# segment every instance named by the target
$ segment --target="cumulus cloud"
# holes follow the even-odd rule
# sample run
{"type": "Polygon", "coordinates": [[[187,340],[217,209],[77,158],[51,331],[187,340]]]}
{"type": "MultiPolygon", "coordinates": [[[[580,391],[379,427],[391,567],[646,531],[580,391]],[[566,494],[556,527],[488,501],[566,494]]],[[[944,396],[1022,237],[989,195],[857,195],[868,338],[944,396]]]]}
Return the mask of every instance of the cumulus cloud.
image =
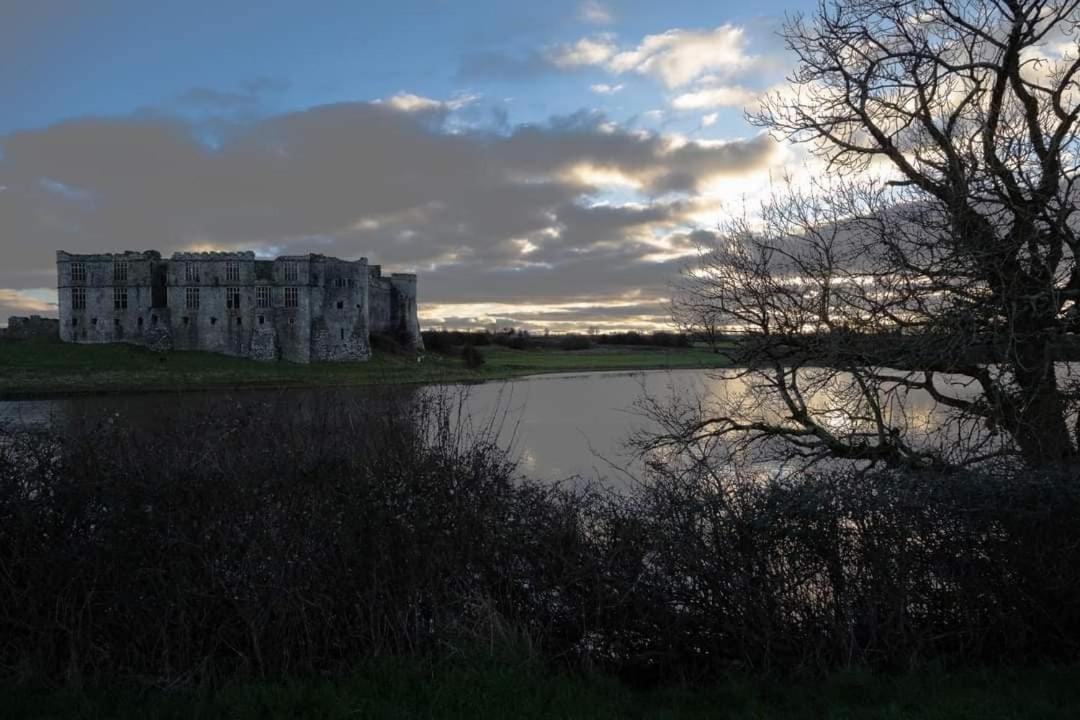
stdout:
{"type": "Polygon", "coordinates": [[[710,30],[672,29],[663,33],[645,36],[635,47],[620,48],[612,34],[604,33],[583,38],[573,43],[556,46],[549,51],[549,58],[554,65],[563,69],[585,66],[601,66],[616,74],[633,73],[656,77],[669,88],[678,88],[708,77],[723,79],[745,70],[757,62],[758,58],[747,53],[744,28],[726,24],[710,30]]]}
{"type": "Polygon", "coordinates": [[[692,224],[696,193],[714,177],[734,178],[766,168],[775,158],[775,144],[763,135],[722,143],[693,142],[625,129],[596,114],[582,113],[498,132],[452,126],[439,118],[451,103],[403,93],[380,103],[346,103],[229,123],[209,144],[197,121],[157,113],[113,118],[84,118],[0,137],[0,253],[0,288],[9,288],[5,306],[18,302],[29,312],[27,289],[55,286],[54,250],[79,252],[155,248],[167,253],[186,248],[251,248],[266,254],[319,252],[421,271],[421,303],[473,303],[648,302],[663,297],[682,250],[677,237],[692,224]],[[601,203],[612,178],[629,179],[641,197],[635,203],[601,203]]]}
{"type": "Polygon", "coordinates": [[[565,69],[593,65],[604,65],[616,55],[618,48],[613,35],[606,33],[594,36],[582,38],[573,43],[557,45],[549,50],[548,57],[551,63],[556,67],[565,69]]]}
{"type": "Polygon", "coordinates": [[[721,107],[741,107],[754,103],[759,94],[739,86],[713,86],[678,95],[672,102],[673,107],[682,110],[705,109],[721,107]]]}

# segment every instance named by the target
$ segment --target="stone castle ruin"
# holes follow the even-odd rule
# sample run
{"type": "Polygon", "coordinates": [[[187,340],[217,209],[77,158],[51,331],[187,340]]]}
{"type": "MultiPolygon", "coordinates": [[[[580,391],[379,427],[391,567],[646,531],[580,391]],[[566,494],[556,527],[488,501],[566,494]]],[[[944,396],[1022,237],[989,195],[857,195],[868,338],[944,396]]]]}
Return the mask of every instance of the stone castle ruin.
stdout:
{"type": "Polygon", "coordinates": [[[63,341],[83,343],[127,342],[159,350],[199,350],[264,360],[280,359],[294,362],[364,360],[371,356],[371,334],[386,334],[412,349],[422,349],[417,312],[416,275],[400,273],[384,276],[379,265],[368,265],[366,257],[353,262],[316,254],[278,257],[272,260],[257,260],[253,252],[206,252],[176,253],[166,260],[156,251],[82,255],[57,252],[59,332],[63,341]]]}

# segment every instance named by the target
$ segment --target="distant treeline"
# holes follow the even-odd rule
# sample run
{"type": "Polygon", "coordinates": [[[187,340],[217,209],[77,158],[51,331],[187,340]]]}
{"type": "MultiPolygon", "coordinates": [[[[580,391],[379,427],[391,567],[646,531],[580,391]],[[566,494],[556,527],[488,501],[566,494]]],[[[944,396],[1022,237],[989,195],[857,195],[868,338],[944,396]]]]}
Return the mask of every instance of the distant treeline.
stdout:
{"type": "Polygon", "coordinates": [[[695,340],[688,334],[664,331],[645,333],[635,331],[612,333],[574,333],[550,335],[531,334],[526,331],[508,331],[504,332],[428,330],[422,332],[425,349],[432,352],[449,353],[468,345],[477,346],[498,345],[514,349],[555,348],[569,350],[589,349],[595,345],[617,345],[680,348],[690,347],[695,340]]]}
{"type": "Polygon", "coordinates": [[[734,669],[765,672],[1077,661],[1080,657],[1080,490],[1075,469],[1054,473],[937,475],[819,473],[784,482],[657,463],[627,495],[566,489],[521,479],[510,457],[492,442],[495,427],[466,432],[452,398],[428,390],[352,403],[328,393],[320,405],[300,410],[289,400],[254,402],[129,424],[120,416],[98,425],[78,421],[52,432],[0,436],[0,683],[81,685],[129,679],[161,686],[213,684],[239,678],[346,672],[364,659],[388,656],[438,658],[473,652],[521,653],[554,665],[608,669],[627,679],[718,678],[734,669]]]}

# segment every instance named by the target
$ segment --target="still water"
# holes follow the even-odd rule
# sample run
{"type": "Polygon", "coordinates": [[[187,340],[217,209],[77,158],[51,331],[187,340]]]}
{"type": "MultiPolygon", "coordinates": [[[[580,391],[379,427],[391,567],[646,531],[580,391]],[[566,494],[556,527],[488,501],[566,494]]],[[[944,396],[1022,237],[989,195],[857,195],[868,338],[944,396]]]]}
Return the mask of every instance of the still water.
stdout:
{"type": "MultiPolygon", "coordinates": [[[[654,427],[634,406],[643,393],[666,393],[671,386],[691,387],[705,379],[700,371],[646,372],[549,375],[464,386],[451,386],[448,390],[462,401],[465,414],[475,428],[492,421],[499,429],[499,443],[508,446],[519,462],[522,473],[534,478],[556,481],[576,476],[586,479],[606,478],[616,482],[624,467],[633,471],[638,467],[625,442],[633,431],[654,427]]],[[[169,421],[229,404],[273,400],[277,407],[284,398],[300,412],[320,394],[333,393],[361,400],[373,391],[365,387],[350,388],[235,391],[227,394],[198,392],[92,396],[20,401],[0,401],[0,425],[28,428],[70,423],[169,421]]]]}
{"type": "MultiPolygon", "coordinates": [[[[627,441],[634,432],[655,430],[658,426],[639,409],[640,400],[649,395],[663,402],[695,397],[704,392],[728,396],[746,391],[741,379],[700,370],[682,370],[545,375],[476,385],[450,386],[449,391],[462,402],[462,414],[475,428],[492,422],[499,430],[499,443],[512,451],[523,474],[536,479],[558,481],[574,477],[619,486],[640,475],[640,465],[627,441]]],[[[156,422],[183,429],[185,420],[199,413],[265,401],[303,415],[329,394],[367,402],[375,394],[371,387],[268,390],[92,396],[31,401],[0,401],[0,425],[20,427],[42,427],[64,423],[156,422]]],[[[914,394],[905,400],[903,411],[910,423],[913,414],[922,416],[928,427],[935,425],[933,404],[925,397],[914,394]]],[[[414,388],[400,388],[402,393],[425,391],[414,388]]],[[[182,430],[177,431],[178,441],[182,441],[182,430]]]]}

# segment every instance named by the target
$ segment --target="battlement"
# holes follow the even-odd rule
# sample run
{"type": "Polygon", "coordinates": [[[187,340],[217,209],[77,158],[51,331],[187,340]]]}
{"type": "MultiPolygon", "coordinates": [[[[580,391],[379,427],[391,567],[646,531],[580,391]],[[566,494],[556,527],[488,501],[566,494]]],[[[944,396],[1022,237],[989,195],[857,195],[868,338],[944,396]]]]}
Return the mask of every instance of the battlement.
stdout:
{"type": "Polygon", "coordinates": [[[198,261],[244,260],[247,261],[253,261],[256,254],[252,251],[238,251],[234,252],[220,251],[186,251],[184,252],[176,252],[171,256],[171,260],[198,261]]]}
{"type": "Polygon", "coordinates": [[[149,250],[151,251],[126,251],[111,253],[80,254],[61,251],[56,251],[57,262],[112,262],[118,260],[137,260],[160,261],[162,257],[159,251],[149,250]]]}

